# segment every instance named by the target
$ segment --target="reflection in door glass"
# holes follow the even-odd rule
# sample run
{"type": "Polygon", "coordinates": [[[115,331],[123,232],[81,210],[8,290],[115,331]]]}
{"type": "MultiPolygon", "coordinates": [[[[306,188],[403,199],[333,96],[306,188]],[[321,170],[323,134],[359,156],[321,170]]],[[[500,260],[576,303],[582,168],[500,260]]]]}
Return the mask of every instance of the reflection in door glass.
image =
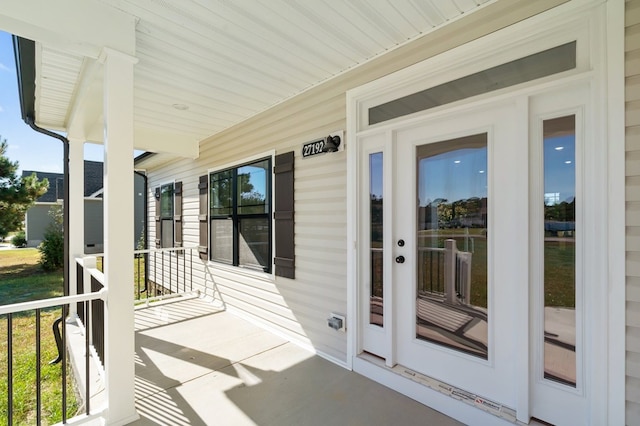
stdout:
{"type": "Polygon", "coordinates": [[[379,326],[383,326],[383,163],[383,153],[375,153],[369,155],[369,162],[370,180],[369,184],[370,192],[370,269],[371,273],[370,280],[371,285],[370,294],[370,323],[379,326]]]}
{"type": "Polygon", "coordinates": [[[576,236],[575,215],[575,115],[543,121],[544,178],[544,245],[544,378],[576,387],[576,326],[575,303],[575,240],[576,236]]]}
{"type": "Polygon", "coordinates": [[[486,359],[488,355],[487,264],[487,134],[484,133],[417,147],[417,197],[418,203],[417,252],[416,337],[486,359]]]}

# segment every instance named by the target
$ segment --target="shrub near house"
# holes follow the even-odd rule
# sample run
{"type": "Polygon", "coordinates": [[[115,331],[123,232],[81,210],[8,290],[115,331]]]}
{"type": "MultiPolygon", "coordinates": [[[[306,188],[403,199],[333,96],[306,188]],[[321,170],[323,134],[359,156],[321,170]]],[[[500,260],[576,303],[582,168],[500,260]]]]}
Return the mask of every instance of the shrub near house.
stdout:
{"type": "Polygon", "coordinates": [[[43,241],[38,248],[41,254],[40,263],[43,269],[49,271],[62,268],[64,261],[64,241],[63,218],[63,212],[61,206],[54,206],[49,213],[52,218],[52,222],[48,226],[45,232],[43,241]]]}

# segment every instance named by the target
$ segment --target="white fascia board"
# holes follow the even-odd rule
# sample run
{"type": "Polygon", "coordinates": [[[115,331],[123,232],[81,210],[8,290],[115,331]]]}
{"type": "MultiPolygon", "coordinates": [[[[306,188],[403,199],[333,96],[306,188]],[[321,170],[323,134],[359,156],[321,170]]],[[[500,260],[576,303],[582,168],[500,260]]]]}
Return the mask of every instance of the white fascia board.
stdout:
{"type": "MultiPolygon", "coordinates": [[[[184,158],[196,159],[199,155],[199,142],[196,138],[182,134],[147,128],[138,126],[134,130],[134,149],[157,153],[164,153],[173,155],[184,158]]],[[[91,130],[86,135],[86,141],[99,144],[103,144],[102,114],[101,114],[91,130]]]]}
{"type": "Polygon", "coordinates": [[[137,127],[134,131],[134,143],[135,149],[152,152],[173,154],[182,157],[193,159],[199,157],[199,141],[194,137],[176,133],[170,133],[163,130],[150,129],[150,128],[137,127]]]}
{"type": "Polygon", "coordinates": [[[21,0],[19,1],[4,1],[0,13],[0,29],[9,33],[67,51],[94,58],[98,57],[103,47],[107,46],[115,50],[131,55],[135,55],[135,17],[95,0],[21,0]]]}

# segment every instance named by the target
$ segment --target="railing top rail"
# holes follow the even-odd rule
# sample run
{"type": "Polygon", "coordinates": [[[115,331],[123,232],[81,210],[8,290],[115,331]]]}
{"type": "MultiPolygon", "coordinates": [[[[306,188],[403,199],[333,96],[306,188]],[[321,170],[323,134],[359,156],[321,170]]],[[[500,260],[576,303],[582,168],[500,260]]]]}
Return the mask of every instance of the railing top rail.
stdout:
{"type": "MultiPolygon", "coordinates": [[[[191,250],[197,250],[199,246],[187,246],[183,247],[158,248],[147,249],[135,250],[132,253],[137,254],[153,253],[166,252],[184,251],[191,250]]],[[[83,257],[105,257],[104,253],[91,253],[93,254],[88,254],[83,257]]]]}
{"type": "Polygon", "coordinates": [[[178,251],[197,250],[199,246],[183,246],[185,247],[181,247],[159,248],[146,249],[138,250],[134,250],[134,254],[154,253],[155,252],[171,252],[178,251]]]}
{"type": "Polygon", "coordinates": [[[419,252],[424,251],[430,251],[441,252],[445,252],[446,250],[445,248],[427,247],[418,247],[418,250],[419,252]]]}
{"type": "Polygon", "coordinates": [[[97,292],[68,296],[64,296],[52,298],[6,305],[0,306],[0,315],[12,314],[14,313],[31,310],[48,308],[68,304],[93,300],[101,299],[106,301],[107,291],[105,288],[97,292]]]}

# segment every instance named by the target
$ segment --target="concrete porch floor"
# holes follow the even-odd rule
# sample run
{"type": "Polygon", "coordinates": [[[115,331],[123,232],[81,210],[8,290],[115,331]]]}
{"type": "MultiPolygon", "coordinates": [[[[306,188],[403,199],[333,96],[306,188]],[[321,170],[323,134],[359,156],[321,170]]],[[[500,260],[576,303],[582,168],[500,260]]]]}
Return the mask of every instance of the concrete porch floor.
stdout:
{"type": "Polygon", "coordinates": [[[197,298],[178,300],[136,310],[136,405],[141,418],[134,425],[368,425],[455,425],[459,423],[396,392],[355,373],[346,370],[209,303],[197,298]]]}

